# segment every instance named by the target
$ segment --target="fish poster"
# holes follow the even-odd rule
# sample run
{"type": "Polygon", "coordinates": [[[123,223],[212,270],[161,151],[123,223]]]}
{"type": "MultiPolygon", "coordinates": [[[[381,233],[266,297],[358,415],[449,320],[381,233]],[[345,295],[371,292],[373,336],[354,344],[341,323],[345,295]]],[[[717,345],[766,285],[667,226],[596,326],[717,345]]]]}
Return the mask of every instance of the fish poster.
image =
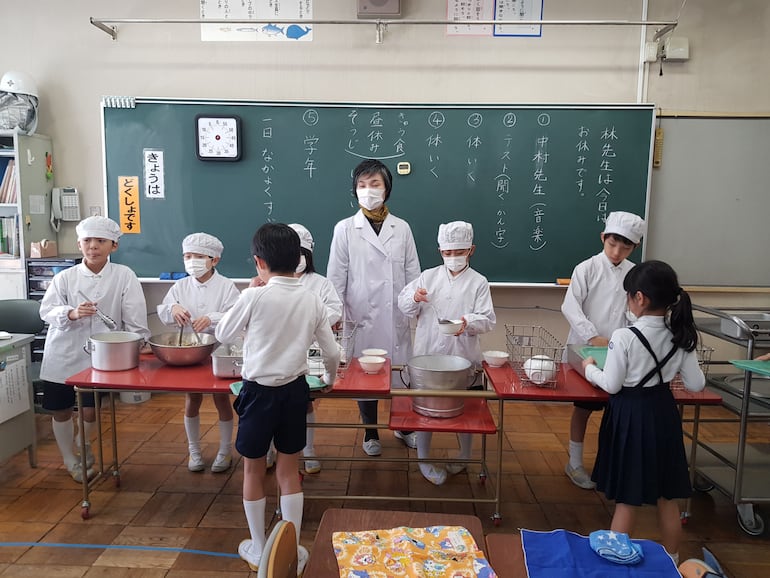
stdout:
{"type": "Polygon", "coordinates": [[[301,41],[310,42],[313,37],[311,24],[303,25],[302,20],[313,20],[313,0],[199,0],[201,20],[231,20],[233,23],[221,22],[201,24],[201,41],[277,41],[294,42],[301,41]],[[295,20],[291,23],[286,23],[285,20],[295,20]],[[275,19],[275,24],[268,21],[275,19]]]}

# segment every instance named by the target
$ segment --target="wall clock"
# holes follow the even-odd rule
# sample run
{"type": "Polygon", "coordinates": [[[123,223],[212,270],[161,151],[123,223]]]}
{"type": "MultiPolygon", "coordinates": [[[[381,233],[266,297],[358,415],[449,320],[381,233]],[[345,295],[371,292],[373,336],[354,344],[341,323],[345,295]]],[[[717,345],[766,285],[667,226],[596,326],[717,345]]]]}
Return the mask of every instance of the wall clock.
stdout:
{"type": "Polygon", "coordinates": [[[198,159],[204,161],[236,161],[240,159],[242,151],[241,144],[241,118],[233,115],[213,115],[201,114],[196,116],[196,154],[198,159]]]}

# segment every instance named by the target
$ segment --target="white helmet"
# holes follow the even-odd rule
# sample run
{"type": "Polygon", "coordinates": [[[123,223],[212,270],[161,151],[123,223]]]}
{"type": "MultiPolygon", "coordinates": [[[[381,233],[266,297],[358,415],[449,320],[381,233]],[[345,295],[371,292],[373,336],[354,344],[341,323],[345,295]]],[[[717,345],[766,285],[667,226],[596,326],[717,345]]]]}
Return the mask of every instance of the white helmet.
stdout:
{"type": "Polygon", "coordinates": [[[36,83],[29,74],[18,71],[9,71],[4,74],[0,80],[0,91],[3,91],[18,94],[24,94],[36,97],[39,97],[36,83]]]}

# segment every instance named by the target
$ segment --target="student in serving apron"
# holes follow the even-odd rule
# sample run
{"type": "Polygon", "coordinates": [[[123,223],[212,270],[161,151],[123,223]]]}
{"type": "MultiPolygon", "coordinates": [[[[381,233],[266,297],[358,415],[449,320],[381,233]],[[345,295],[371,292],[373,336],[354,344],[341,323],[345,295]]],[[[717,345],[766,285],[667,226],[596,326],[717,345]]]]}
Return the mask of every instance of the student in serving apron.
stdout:
{"type": "MultiPolygon", "coordinates": [[[[601,238],[603,246],[602,252],[575,266],[561,309],[570,326],[566,344],[606,346],[613,331],[628,324],[626,296],[622,286],[624,277],[634,265],[627,258],[638,245],[645,232],[646,224],[642,218],[631,213],[618,211],[609,213],[601,238]]],[[[593,489],[594,485],[583,465],[583,446],[588,421],[592,411],[601,410],[605,407],[605,402],[575,402],[570,425],[569,460],[565,467],[565,473],[575,485],[584,489],[593,489]]],[[[567,353],[565,348],[564,361],[567,353]]]]}
{"type": "MultiPolygon", "coordinates": [[[[418,319],[415,337],[414,355],[454,355],[462,357],[472,362],[471,372],[474,376],[477,368],[481,367],[482,358],[479,335],[494,330],[496,319],[489,284],[486,278],[471,268],[469,261],[475,249],[473,242],[473,229],[470,223],[457,221],[439,225],[438,244],[444,264],[425,271],[415,280],[408,284],[399,295],[399,308],[408,317],[418,319]],[[454,336],[441,333],[436,311],[445,319],[462,319],[462,327],[454,336]]],[[[445,467],[421,461],[419,468],[424,477],[433,484],[440,485],[445,482],[448,474],[456,474],[466,469],[465,463],[449,463],[445,467]]],[[[416,432],[418,459],[429,458],[432,432],[416,432]]],[[[470,460],[472,448],[472,433],[460,433],[458,437],[460,446],[459,459],[470,460]]]]}
{"type": "Polygon", "coordinates": [[[699,366],[695,350],[698,340],[689,296],[679,285],[677,275],[669,265],[660,261],[646,261],[633,268],[624,279],[629,309],[638,319],[632,326],[615,330],[610,339],[604,371],[600,370],[590,357],[583,362],[586,378],[610,394],[610,399],[601,423],[598,452],[592,479],[607,498],[617,502],[610,530],[630,534],[634,526],[637,507],[645,504],[656,505],[659,530],[662,536],[662,544],[677,564],[682,531],[677,499],[689,497],[692,492],[682,434],[681,418],[669,384],[678,372],[687,390],[698,392],[705,388],[705,377],[699,366]]]}
{"type": "MultiPolygon", "coordinates": [[[[410,227],[405,221],[391,214],[385,204],[390,197],[392,186],[392,174],[381,161],[369,159],[360,163],[353,171],[352,188],[360,208],[356,214],[336,224],[331,245],[327,273],[344,305],[345,319],[357,323],[354,354],[357,358],[364,348],[382,348],[387,350],[394,365],[405,365],[411,356],[411,341],[409,321],[397,308],[398,296],[404,286],[419,276],[420,266],[415,243],[410,227]]],[[[369,456],[381,455],[381,446],[377,429],[366,429],[362,450],[369,456]]],[[[377,401],[358,401],[363,424],[377,424],[377,401]]],[[[394,432],[395,436],[411,448],[417,447],[414,432],[394,432]]]]}

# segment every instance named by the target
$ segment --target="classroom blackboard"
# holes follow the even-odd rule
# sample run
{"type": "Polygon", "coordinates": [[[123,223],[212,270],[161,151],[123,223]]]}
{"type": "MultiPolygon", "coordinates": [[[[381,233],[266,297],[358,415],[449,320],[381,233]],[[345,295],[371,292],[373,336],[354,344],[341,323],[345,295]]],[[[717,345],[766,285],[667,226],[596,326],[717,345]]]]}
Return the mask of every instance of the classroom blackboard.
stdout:
{"type": "Polygon", "coordinates": [[[663,118],[663,153],[661,167],[653,169],[651,199],[651,223],[648,233],[647,256],[669,262],[678,273],[682,284],[708,286],[770,286],[770,268],[767,256],[770,244],[770,118],[725,118],[691,117],[663,118]]]}
{"type": "Polygon", "coordinates": [[[324,272],[334,224],[357,210],[351,190],[351,171],[363,158],[380,158],[394,172],[393,191],[388,205],[392,213],[411,223],[423,269],[440,264],[436,240],[439,223],[462,219],[473,223],[477,248],[471,264],[494,282],[554,282],[557,277],[568,277],[576,263],[599,251],[604,216],[612,210],[646,213],[654,109],[647,105],[495,105],[351,104],[137,99],[134,108],[103,107],[104,151],[108,214],[117,219],[128,203],[121,179],[137,177],[130,205],[138,209],[131,226],[141,228],[123,236],[113,260],[131,266],[140,277],[158,277],[162,272],[181,271],[181,239],[190,232],[205,231],[221,237],[226,249],[218,270],[232,278],[246,278],[255,274],[249,248],[253,232],[266,221],[303,223],[314,234],[316,268],[324,272]],[[196,156],[195,117],[202,114],[236,115],[241,119],[242,157],[236,162],[200,161],[196,156]],[[397,174],[399,162],[411,165],[408,174],[397,174]]]}

